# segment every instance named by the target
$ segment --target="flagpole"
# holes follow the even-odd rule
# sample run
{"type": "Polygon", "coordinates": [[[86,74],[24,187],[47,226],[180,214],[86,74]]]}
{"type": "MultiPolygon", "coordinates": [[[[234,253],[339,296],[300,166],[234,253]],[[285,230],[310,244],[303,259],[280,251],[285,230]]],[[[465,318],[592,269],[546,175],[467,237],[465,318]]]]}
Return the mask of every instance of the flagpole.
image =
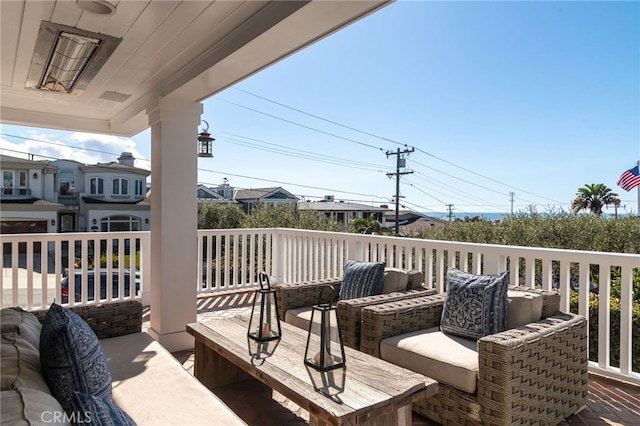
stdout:
{"type": "MultiPolygon", "coordinates": [[[[637,200],[638,208],[636,212],[636,216],[640,217],[640,185],[638,185],[637,188],[637,200]]],[[[638,159],[637,164],[640,169],[640,160],[639,161],[638,159]]]]}

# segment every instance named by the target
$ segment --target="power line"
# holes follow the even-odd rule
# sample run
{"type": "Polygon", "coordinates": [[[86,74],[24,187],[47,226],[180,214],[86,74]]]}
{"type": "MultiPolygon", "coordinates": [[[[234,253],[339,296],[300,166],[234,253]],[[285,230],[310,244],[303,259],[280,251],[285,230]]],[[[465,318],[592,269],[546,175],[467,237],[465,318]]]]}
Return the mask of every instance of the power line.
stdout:
{"type": "MultiPolygon", "coordinates": [[[[249,95],[297,112],[350,130],[388,142],[407,147],[408,145],[402,142],[368,132],[330,120],[284,104],[242,89],[234,88],[236,90],[249,95]]],[[[563,203],[513,186],[499,181],[466,168],[444,159],[433,154],[418,148],[417,151],[455,167],[483,178],[507,187],[513,189],[560,204],[564,204],[563,203]]],[[[263,114],[268,115],[268,114],[234,103],[235,105],[263,114]]]]}
{"type": "MultiPolygon", "coordinates": [[[[227,132],[220,132],[237,137],[235,138],[226,138],[244,146],[293,157],[308,159],[338,165],[347,165],[353,167],[358,165],[372,169],[378,169],[388,167],[384,165],[358,161],[316,153],[309,151],[292,148],[282,145],[258,139],[248,137],[227,132]],[[269,148],[262,147],[256,144],[248,142],[236,138],[245,139],[269,146],[269,148]]],[[[224,142],[224,139],[219,138],[218,142],[224,142]]]]}
{"type": "MultiPolygon", "coordinates": [[[[83,147],[78,147],[71,145],[55,142],[40,140],[22,136],[9,134],[0,131],[0,135],[19,139],[32,141],[40,143],[46,144],[68,148],[85,151],[92,152],[109,155],[118,156],[122,153],[114,153],[83,147]]],[[[136,159],[146,161],[151,161],[146,159],[138,158],[134,158],[136,159]]],[[[13,152],[19,152],[18,150],[13,152]]],[[[41,157],[47,157],[46,155],[41,157]]],[[[1,149],[6,149],[5,147],[1,149]]]]}
{"type": "MultiPolygon", "coordinates": [[[[386,199],[377,195],[360,193],[356,192],[346,191],[326,188],[313,186],[281,181],[269,179],[258,178],[251,176],[242,175],[228,172],[211,170],[207,169],[197,169],[199,170],[217,174],[225,175],[243,178],[260,181],[275,183],[294,186],[333,192],[350,194],[372,198],[382,199],[386,199]]],[[[211,185],[211,183],[199,182],[206,185],[211,185]]]]}
{"type": "Polygon", "coordinates": [[[382,151],[382,147],[377,147],[373,145],[351,139],[305,125],[270,114],[239,104],[224,99],[218,98],[212,98],[241,108],[249,110],[256,113],[260,114],[295,125],[340,139],[357,144],[382,151]]]}

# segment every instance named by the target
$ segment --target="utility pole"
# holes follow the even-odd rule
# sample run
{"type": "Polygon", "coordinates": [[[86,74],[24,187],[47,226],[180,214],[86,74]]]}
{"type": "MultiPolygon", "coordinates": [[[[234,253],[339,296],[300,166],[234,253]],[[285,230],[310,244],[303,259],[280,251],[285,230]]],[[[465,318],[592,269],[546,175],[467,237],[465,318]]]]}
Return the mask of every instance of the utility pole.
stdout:
{"type": "Polygon", "coordinates": [[[397,236],[398,234],[399,222],[399,209],[400,187],[400,176],[413,173],[413,171],[409,170],[404,170],[406,162],[405,161],[404,154],[408,154],[415,151],[413,147],[412,148],[403,150],[401,151],[398,147],[396,152],[390,151],[385,152],[388,158],[391,155],[396,155],[396,173],[387,173],[387,177],[396,176],[395,208],[395,224],[394,235],[397,236]]]}
{"type": "Polygon", "coordinates": [[[449,221],[450,223],[452,221],[453,213],[453,209],[454,205],[452,204],[447,204],[446,206],[448,211],[448,215],[449,221]]]}
{"type": "Polygon", "coordinates": [[[511,216],[513,216],[513,208],[514,202],[515,192],[511,192],[509,193],[510,197],[511,211],[511,216]]]}

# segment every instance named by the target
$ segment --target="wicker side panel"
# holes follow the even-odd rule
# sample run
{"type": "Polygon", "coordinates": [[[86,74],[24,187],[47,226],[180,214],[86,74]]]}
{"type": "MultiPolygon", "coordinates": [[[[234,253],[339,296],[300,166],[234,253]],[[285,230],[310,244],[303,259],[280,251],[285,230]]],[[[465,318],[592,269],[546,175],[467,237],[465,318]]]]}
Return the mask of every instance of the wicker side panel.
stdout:
{"type": "Polygon", "coordinates": [[[438,383],[438,393],[433,396],[413,403],[412,410],[421,415],[441,425],[450,426],[456,426],[460,425],[469,426],[478,426],[483,425],[481,418],[482,407],[480,405],[474,395],[463,392],[443,383],[438,383]]]}
{"type": "Polygon", "coordinates": [[[316,305],[323,287],[329,285],[333,285],[336,292],[338,292],[341,284],[341,279],[329,279],[325,280],[311,281],[296,283],[288,283],[276,284],[274,287],[276,294],[276,301],[281,321],[284,321],[287,310],[300,307],[316,305]]]}
{"type": "Polygon", "coordinates": [[[575,314],[559,314],[529,325],[482,338],[478,342],[479,362],[478,401],[483,408],[482,419],[485,424],[507,425],[512,424],[556,424],[577,411],[587,403],[588,365],[586,330],[587,323],[584,317],[575,314]]]}
{"type": "Polygon", "coordinates": [[[379,347],[381,339],[409,332],[437,326],[440,321],[445,295],[440,293],[428,296],[402,300],[362,308],[361,339],[360,351],[378,357],[380,356],[379,347]]]}
{"type": "Polygon", "coordinates": [[[361,329],[361,312],[364,307],[376,305],[394,301],[409,299],[435,294],[436,290],[423,289],[419,289],[376,295],[365,297],[338,301],[337,306],[337,313],[344,345],[356,349],[360,349],[361,329]]]}
{"type": "MultiPolygon", "coordinates": [[[[118,302],[75,307],[69,308],[85,320],[96,334],[99,339],[114,337],[140,332],[142,328],[142,304],[137,301],[127,301],[123,302],[118,302]]],[[[43,322],[48,310],[40,310],[31,312],[38,318],[40,322],[43,322]]]]}

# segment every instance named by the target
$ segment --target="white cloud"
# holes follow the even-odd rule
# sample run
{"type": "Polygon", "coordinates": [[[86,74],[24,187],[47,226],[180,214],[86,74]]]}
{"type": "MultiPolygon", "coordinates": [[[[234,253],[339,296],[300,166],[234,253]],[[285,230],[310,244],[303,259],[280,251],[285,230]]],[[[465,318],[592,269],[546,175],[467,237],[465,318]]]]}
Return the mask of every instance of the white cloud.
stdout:
{"type": "Polygon", "coordinates": [[[136,158],[135,167],[150,169],[150,162],[142,160],[143,156],[136,147],[135,142],[129,138],[78,132],[63,132],[51,130],[28,128],[21,128],[14,126],[0,126],[0,153],[7,155],[22,158],[29,158],[30,155],[34,155],[34,159],[70,159],[87,164],[104,163],[114,161],[124,152],[130,152],[136,158]]]}

